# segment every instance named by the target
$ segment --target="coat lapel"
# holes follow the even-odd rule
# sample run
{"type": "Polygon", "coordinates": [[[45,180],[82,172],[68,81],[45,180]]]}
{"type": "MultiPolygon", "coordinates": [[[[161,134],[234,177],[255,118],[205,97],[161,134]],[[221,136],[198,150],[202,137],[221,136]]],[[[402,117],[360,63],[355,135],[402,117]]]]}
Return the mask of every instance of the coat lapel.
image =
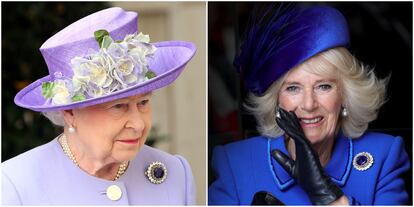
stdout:
{"type": "MultiPolygon", "coordinates": [[[[349,176],[352,164],[352,140],[347,138],[340,134],[337,138],[335,142],[332,155],[330,160],[325,167],[325,173],[330,176],[333,181],[339,186],[344,186],[349,176]]],[[[276,160],[272,158],[271,153],[275,148],[279,150],[289,156],[289,154],[285,146],[285,142],[283,136],[275,138],[268,138],[268,150],[267,156],[268,158],[269,168],[273,176],[273,178],[276,184],[281,191],[284,191],[288,189],[297,182],[290,176],[276,160]]]]}
{"type": "Polygon", "coordinates": [[[344,186],[349,176],[351,170],[352,164],[353,148],[353,144],[351,139],[347,138],[341,134],[339,134],[336,140],[331,158],[327,165],[325,167],[325,171],[337,185],[341,187],[344,186]]]}

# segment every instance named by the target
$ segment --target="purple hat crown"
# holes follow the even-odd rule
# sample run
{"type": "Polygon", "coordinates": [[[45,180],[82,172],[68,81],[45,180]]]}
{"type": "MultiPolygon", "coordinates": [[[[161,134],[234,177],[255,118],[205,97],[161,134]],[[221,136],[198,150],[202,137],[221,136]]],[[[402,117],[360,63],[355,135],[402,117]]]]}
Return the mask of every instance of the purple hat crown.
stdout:
{"type": "Polygon", "coordinates": [[[195,54],[196,48],[193,43],[181,41],[172,41],[149,43],[149,36],[138,32],[138,14],[134,12],[129,12],[119,8],[109,8],[89,15],[73,23],[51,37],[41,46],[40,50],[48,67],[49,75],[38,80],[18,92],[15,98],[15,103],[22,107],[38,111],[64,110],[94,105],[129,96],[146,93],[168,85],[176,79],[182,71],[187,63],[195,54]]]}
{"type": "Polygon", "coordinates": [[[75,57],[82,57],[87,56],[90,50],[98,51],[100,47],[96,42],[94,34],[97,30],[107,30],[112,38],[116,40],[121,40],[128,34],[138,33],[138,15],[134,12],[126,12],[120,8],[109,8],[92,14],[81,19],[71,24],[48,39],[40,48],[40,50],[47,65],[50,75],[52,75],[56,72],[61,72],[64,77],[71,77],[73,74],[71,63],[71,59],[75,57]]]}
{"type": "Polygon", "coordinates": [[[281,6],[269,9],[261,13],[250,21],[250,25],[242,42],[240,54],[234,59],[234,64],[241,76],[247,89],[251,92],[260,96],[269,88],[271,84],[291,69],[315,55],[326,50],[336,47],[349,45],[349,35],[347,23],[343,15],[337,10],[331,7],[323,6],[303,7],[293,4],[282,4],[281,6]]]}

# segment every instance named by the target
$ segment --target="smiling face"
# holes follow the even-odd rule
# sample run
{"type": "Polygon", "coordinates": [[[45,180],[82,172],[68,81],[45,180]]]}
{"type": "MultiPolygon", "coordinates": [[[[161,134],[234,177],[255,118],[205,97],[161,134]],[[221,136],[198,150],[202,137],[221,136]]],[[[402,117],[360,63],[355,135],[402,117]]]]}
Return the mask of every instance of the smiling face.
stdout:
{"type": "Polygon", "coordinates": [[[152,112],[150,100],[151,100],[151,94],[145,94],[143,95],[138,95],[116,100],[109,102],[88,107],[72,110],[72,118],[71,122],[76,129],[75,135],[76,139],[75,145],[78,151],[88,152],[88,156],[98,160],[109,160],[115,162],[121,162],[133,159],[144,144],[151,128],[151,116],[152,112]]]}
{"type": "MultiPolygon", "coordinates": [[[[299,119],[302,127],[306,136],[311,143],[314,144],[320,143],[334,137],[337,128],[339,116],[341,109],[342,101],[339,81],[334,74],[330,75],[317,75],[314,73],[309,72],[309,68],[315,67],[319,67],[318,57],[311,59],[304,64],[302,64],[289,72],[286,77],[279,92],[279,106],[288,111],[294,111],[299,119]]],[[[332,65],[326,65],[323,67],[335,67],[332,65]]]]}

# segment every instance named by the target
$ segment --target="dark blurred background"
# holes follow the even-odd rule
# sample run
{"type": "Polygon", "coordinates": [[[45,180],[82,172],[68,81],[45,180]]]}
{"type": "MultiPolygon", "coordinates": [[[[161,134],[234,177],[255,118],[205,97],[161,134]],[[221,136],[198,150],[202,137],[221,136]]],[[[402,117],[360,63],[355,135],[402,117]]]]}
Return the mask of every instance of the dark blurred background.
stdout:
{"type": "Polygon", "coordinates": [[[59,134],[62,130],[54,126],[44,117],[40,113],[23,109],[14,104],[13,100],[17,92],[32,82],[48,74],[48,70],[39,50],[40,46],[50,37],[73,22],[91,13],[109,7],[104,3],[84,3],[78,2],[72,3],[58,2],[52,3],[40,2],[1,2],[2,14],[2,68],[1,72],[2,78],[2,161],[6,160],[32,148],[50,141],[59,134]]]}
{"type": "MultiPolygon", "coordinates": [[[[351,34],[351,46],[350,50],[358,59],[367,64],[375,67],[376,74],[382,78],[392,74],[388,90],[388,101],[381,110],[377,119],[369,125],[369,131],[378,131],[397,136],[402,136],[410,159],[412,159],[412,85],[412,18],[412,2],[353,2],[309,3],[301,3],[301,4],[314,5],[330,5],[341,11],[348,21],[351,34]]],[[[209,2],[208,7],[208,85],[208,150],[210,163],[212,149],[216,146],[248,138],[257,135],[255,118],[246,113],[242,106],[247,93],[233,65],[234,56],[238,53],[240,38],[245,30],[251,10],[258,5],[269,7],[269,3],[243,3],[209,2]]],[[[410,204],[412,204],[412,169],[405,176],[407,190],[410,196],[410,204]]],[[[209,169],[209,185],[214,179],[213,173],[209,169]]]]}

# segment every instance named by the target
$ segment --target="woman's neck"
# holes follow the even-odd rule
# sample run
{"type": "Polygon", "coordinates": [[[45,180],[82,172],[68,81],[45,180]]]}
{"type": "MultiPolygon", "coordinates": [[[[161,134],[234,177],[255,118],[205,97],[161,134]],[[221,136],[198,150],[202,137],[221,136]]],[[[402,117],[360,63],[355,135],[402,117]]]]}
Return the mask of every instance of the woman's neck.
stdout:
{"type": "MultiPolygon", "coordinates": [[[[331,157],[334,142],[334,138],[332,137],[333,138],[328,138],[323,141],[319,143],[312,144],[312,147],[314,151],[315,151],[319,158],[319,160],[322,166],[325,166],[329,161],[331,157]]],[[[289,138],[287,141],[287,148],[290,155],[294,161],[296,158],[295,144],[293,140],[293,139],[289,138]]]]}
{"type": "Polygon", "coordinates": [[[109,163],[108,162],[104,162],[83,156],[79,159],[78,163],[80,168],[89,174],[96,177],[108,180],[114,180],[115,177],[121,164],[122,163],[117,163],[113,162],[109,163]]]}
{"type": "Polygon", "coordinates": [[[92,151],[87,149],[80,143],[80,141],[74,136],[69,138],[68,134],[66,134],[66,141],[71,152],[74,158],[78,164],[79,168],[91,175],[96,177],[108,180],[114,180],[121,164],[122,163],[116,162],[112,159],[108,158],[100,159],[95,157],[87,153],[92,151]]]}

